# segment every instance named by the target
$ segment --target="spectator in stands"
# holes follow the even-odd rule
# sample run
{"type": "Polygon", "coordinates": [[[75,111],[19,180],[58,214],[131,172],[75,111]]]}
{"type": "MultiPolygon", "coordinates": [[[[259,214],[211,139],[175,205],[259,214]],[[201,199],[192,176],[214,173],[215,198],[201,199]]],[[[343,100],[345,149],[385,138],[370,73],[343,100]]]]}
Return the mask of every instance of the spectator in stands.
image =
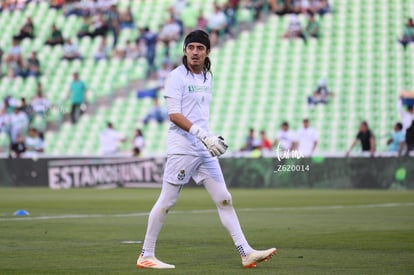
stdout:
{"type": "Polygon", "coordinates": [[[63,54],[62,59],[71,61],[77,59],[82,59],[82,57],[79,51],[78,46],[72,43],[71,39],[66,39],[65,44],[63,48],[63,54]]]}
{"type": "Polygon", "coordinates": [[[41,138],[38,131],[34,128],[30,128],[28,132],[28,135],[25,140],[26,151],[25,155],[30,156],[28,155],[33,155],[35,154],[44,152],[44,142],[41,138]]]}
{"type": "Polygon", "coordinates": [[[394,131],[391,135],[387,142],[389,152],[398,152],[398,156],[401,156],[403,150],[405,145],[405,135],[403,131],[402,130],[403,128],[402,123],[398,122],[399,123],[396,123],[394,127],[394,131]]]}
{"type": "Polygon", "coordinates": [[[31,105],[35,114],[43,115],[47,114],[48,110],[50,109],[51,105],[49,101],[43,94],[43,90],[41,82],[38,82],[37,84],[37,88],[36,95],[31,101],[31,105]]]}
{"type": "Polygon", "coordinates": [[[289,24],[287,30],[283,35],[282,38],[288,39],[292,39],[301,38],[306,44],[307,40],[307,39],[302,29],[302,27],[299,20],[297,15],[295,14],[291,14],[289,24]]]}
{"type": "Polygon", "coordinates": [[[64,43],[64,39],[61,30],[58,29],[55,23],[52,26],[51,33],[50,37],[47,40],[45,44],[48,45],[52,46],[59,45],[63,45],[64,43]]]}
{"type": "Polygon", "coordinates": [[[126,140],[122,135],[115,130],[112,123],[111,122],[107,122],[107,128],[103,130],[100,134],[100,150],[103,155],[113,155],[117,154],[119,150],[119,146],[121,142],[125,142],[126,140]]]}
{"type": "Polygon", "coordinates": [[[93,38],[94,38],[98,36],[106,36],[107,33],[109,29],[108,23],[104,20],[104,18],[102,14],[98,14],[93,17],[91,27],[92,27],[92,31],[88,34],[93,38]]]}
{"type": "Polygon", "coordinates": [[[408,18],[405,26],[404,26],[402,38],[398,41],[404,46],[402,47],[406,48],[408,44],[414,41],[414,25],[413,20],[412,18],[408,18]]]}
{"type": "Polygon", "coordinates": [[[22,97],[21,100],[21,108],[20,106],[21,111],[25,113],[29,120],[29,122],[32,122],[34,116],[34,112],[33,107],[29,104],[27,102],[25,97],[22,97]]]}
{"type": "Polygon", "coordinates": [[[311,5],[309,0],[302,0],[298,1],[294,1],[293,3],[294,7],[296,13],[301,14],[299,13],[306,14],[307,12],[311,12],[310,7],[311,9],[311,5]]]}
{"type": "Polygon", "coordinates": [[[411,153],[410,152],[414,150],[414,119],[409,127],[407,129],[405,135],[406,153],[405,155],[407,156],[411,153]]]}
{"type": "Polygon", "coordinates": [[[166,109],[160,106],[157,98],[154,98],[153,102],[153,106],[144,118],[143,121],[143,122],[146,126],[149,122],[149,121],[153,119],[157,121],[159,125],[160,124],[161,124],[167,119],[168,115],[166,109]]]}
{"type": "Polygon", "coordinates": [[[106,14],[108,29],[112,34],[113,36],[113,42],[112,49],[113,47],[114,49],[117,44],[120,30],[120,15],[116,5],[112,3],[109,10],[106,14]]]}
{"type": "Polygon", "coordinates": [[[135,134],[133,141],[133,156],[137,157],[141,155],[142,152],[145,145],[145,142],[143,134],[141,130],[142,129],[136,129],[135,134]]]}
{"type": "Polygon", "coordinates": [[[273,144],[280,151],[284,151],[293,150],[295,141],[295,135],[293,131],[289,130],[289,126],[288,122],[283,122],[281,125],[280,129],[276,135],[275,140],[273,144]]]}
{"type": "Polygon", "coordinates": [[[13,98],[9,95],[8,95],[4,98],[2,106],[3,106],[2,108],[7,112],[5,113],[9,114],[13,113],[14,109],[14,105],[17,105],[11,101],[13,101],[13,98]]]}
{"type": "Polygon", "coordinates": [[[313,94],[313,95],[308,97],[308,103],[310,106],[314,106],[320,103],[321,104],[326,104],[328,101],[329,96],[333,95],[332,94],[332,92],[327,88],[326,81],[325,79],[321,79],[318,85],[313,94]]]}
{"type": "Polygon", "coordinates": [[[74,71],[73,75],[73,79],[70,85],[70,89],[71,109],[71,120],[73,124],[77,123],[79,116],[83,113],[82,109],[82,105],[86,103],[86,98],[87,88],[85,82],[80,79],[79,77],[79,73],[74,71]]]}
{"type": "Polygon", "coordinates": [[[7,112],[5,107],[4,106],[0,108],[0,132],[9,133],[10,121],[10,116],[7,112]]]}
{"type": "Polygon", "coordinates": [[[306,32],[310,37],[317,38],[319,37],[319,28],[320,30],[319,23],[316,21],[314,13],[310,13],[308,21],[306,28],[306,32]]]}
{"type": "Polygon", "coordinates": [[[20,43],[17,39],[13,39],[12,42],[12,46],[9,48],[8,53],[5,58],[5,61],[9,69],[11,63],[21,61],[22,59],[22,50],[20,44],[20,43]]]}
{"type": "Polygon", "coordinates": [[[13,112],[10,116],[10,130],[11,142],[16,144],[18,140],[18,136],[21,135],[23,136],[26,132],[28,128],[29,124],[29,120],[27,115],[23,112],[21,110],[20,106],[15,106],[13,110],[13,112]]]}
{"type": "Polygon", "coordinates": [[[297,149],[300,154],[306,157],[308,157],[312,156],[316,149],[318,144],[318,134],[316,130],[309,125],[309,120],[305,118],[304,120],[303,118],[303,127],[298,130],[296,134],[297,149]]]}
{"type": "Polygon", "coordinates": [[[180,37],[181,28],[180,27],[177,23],[172,15],[170,15],[170,16],[166,21],[162,27],[158,35],[159,40],[163,42],[165,45],[167,49],[167,54],[171,42],[176,42],[180,37]]]}
{"type": "Polygon", "coordinates": [[[108,58],[110,53],[110,48],[108,48],[107,43],[106,37],[102,37],[102,38],[98,47],[97,51],[94,55],[95,62],[96,61],[102,60],[108,58]]]}
{"type": "Polygon", "coordinates": [[[247,7],[252,10],[253,10],[253,16],[254,20],[258,20],[260,18],[262,10],[263,10],[264,1],[262,0],[248,0],[247,3],[247,7]]]}
{"type": "Polygon", "coordinates": [[[270,140],[268,139],[264,130],[260,131],[261,148],[263,150],[271,150],[272,146],[272,144],[270,140]]]}
{"type": "Polygon", "coordinates": [[[201,9],[197,18],[196,30],[197,29],[206,29],[207,27],[208,21],[205,17],[202,11],[201,9]]]}
{"type": "Polygon", "coordinates": [[[227,26],[227,19],[224,13],[218,4],[218,3],[214,2],[214,6],[213,8],[214,12],[209,15],[207,25],[207,29],[210,34],[210,37],[211,45],[214,46],[218,44],[218,42],[220,34],[224,32],[227,26]]]}
{"type": "Polygon", "coordinates": [[[77,16],[81,16],[88,15],[87,13],[88,12],[84,10],[81,2],[73,2],[65,5],[64,8],[63,14],[68,17],[69,16],[73,15],[77,16]]]}
{"type": "Polygon", "coordinates": [[[254,134],[254,130],[255,129],[251,128],[249,129],[249,133],[245,140],[245,144],[241,149],[241,151],[251,151],[253,148],[253,143],[255,140],[254,134]]]}
{"type": "Polygon", "coordinates": [[[403,99],[401,95],[400,98],[397,102],[397,108],[400,114],[401,119],[403,127],[403,132],[405,132],[408,127],[410,127],[412,122],[414,119],[414,109],[412,105],[409,105],[405,111],[403,107],[403,99]]]}
{"type": "Polygon", "coordinates": [[[129,40],[127,40],[124,48],[120,47],[117,47],[113,52],[113,57],[121,59],[132,59],[134,60],[139,58],[140,57],[145,57],[146,55],[146,47],[145,42],[141,40],[138,42],[139,46],[135,43],[134,43],[129,40]]]}
{"type": "Polygon", "coordinates": [[[128,6],[125,11],[121,12],[120,15],[119,19],[120,21],[120,28],[123,29],[129,28],[132,29],[135,27],[134,18],[131,8],[131,6],[128,6]]]}
{"type": "Polygon", "coordinates": [[[28,38],[33,39],[34,37],[34,25],[32,21],[31,17],[27,17],[25,22],[21,28],[20,29],[19,33],[13,37],[15,39],[19,41],[24,40],[22,39],[28,38]]]}
{"type": "Polygon", "coordinates": [[[151,31],[148,27],[147,27],[140,29],[140,35],[137,40],[137,42],[141,40],[144,41],[147,49],[146,55],[146,59],[148,64],[148,67],[147,76],[149,76],[154,72],[155,68],[154,64],[156,51],[157,35],[151,31]]]}
{"type": "Polygon", "coordinates": [[[279,15],[289,14],[297,12],[295,9],[294,0],[271,0],[270,3],[272,3],[271,6],[275,13],[279,15]]]}
{"type": "Polygon", "coordinates": [[[318,0],[318,6],[316,10],[317,13],[321,16],[322,16],[327,13],[329,13],[331,12],[331,8],[329,3],[328,0],[318,0]]]}
{"type": "Polygon", "coordinates": [[[232,32],[232,28],[236,25],[237,21],[237,12],[239,4],[239,1],[237,0],[236,1],[232,0],[229,0],[225,3],[224,8],[224,14],[226,15],[227,21],[227,26],[226,33],[233,35],[232,32]]]}
{"type": "Polygon", "coordinates": [[[134,42],[127,41],[126,49],[126,53],[125,57],[128,59],[136,59],[142,57],[144,57],[145,58],[147,54],[147,46],[144,40],[142,39],[138,39],[137,43],[132,43],[134,42]]]}
{"type": "Polygon", "coordinates": [[[32,51],[30,56],[27,60],[28,70],[28,76],[38,77],[41,73],[40,68],[40,62],[37,56],[37,52],[36,51],[32,51]]]}
{"type": "Polygon", "coordinates": [[[88,16],[83,16],[82,19],[82,23],[78,32],[77,31],[77,36],[79,39],[86,36],[90,36],[90,24],[91,26],[90,20],[88,16]]]}
{"type": "Polygon", "coordinates": [[[27,66],[26,65],[22,58],[20,58],[15,61],[11,63],[10,62],[9,72],[9,76],[12,78],[17,77],[21,77],[25,78],[27,76],[28,72],[27,66]]]}
{"type": "Polygon", "coordinates": [[[370,156],[373,157],[375,153],[375,138],[371,130],[369,129],[368,124],[366,121],[362,121],[364,122],[361,122],[359,127],[359,131],[355,139],[348,150],[345,156],[349,156],[351,151],[358,142],[358,140],[361,144],[361,148],[363,153],[369,153],[370,156]]]}
{"type": "Polygon", "coordinates": [[[25,144],[23,135],[21,133],[17,133],[17,135],[15,139],[13,140],[12,138],[11,146],[10,157],[15,158],[20,158],[23,153],[26,152],[26,146],[25,144]]]}

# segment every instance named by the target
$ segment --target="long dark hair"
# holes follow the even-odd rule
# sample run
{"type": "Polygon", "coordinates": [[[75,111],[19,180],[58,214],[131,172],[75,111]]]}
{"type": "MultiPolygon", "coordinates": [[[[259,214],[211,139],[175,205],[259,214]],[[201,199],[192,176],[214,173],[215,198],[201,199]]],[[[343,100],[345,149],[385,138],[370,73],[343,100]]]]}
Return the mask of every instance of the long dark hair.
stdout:
{"type": "MultiPolygon", "coordinates": [[[[207,78],[207,73],[210,73],[212,76],[211,67],[211,61],[209,57],[207,56],[205,59],[203,67],[203,71],[204,81],[205,82],[207,78]]],[[[187,60],[187,56],[185,55],[183,55],[182,60],[183,65],[184,65],[188,72],[191,72],[190,68],[189,68],[187,60]]]]}

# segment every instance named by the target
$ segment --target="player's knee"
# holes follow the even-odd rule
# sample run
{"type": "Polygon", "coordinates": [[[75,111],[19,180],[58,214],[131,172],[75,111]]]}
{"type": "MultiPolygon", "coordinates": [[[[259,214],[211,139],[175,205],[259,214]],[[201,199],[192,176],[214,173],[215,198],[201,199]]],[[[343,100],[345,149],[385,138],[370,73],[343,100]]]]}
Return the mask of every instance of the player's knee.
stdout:
{"type": "Polygon", "coordinates": [[[231,194],[227,191],[219,195],[215,200],[215,204],[216,202],[217,207],[222,208],[227,207],[231,207],[232,205],[232,199],[231,194]]]}
{"type": "Polygon", "coordinates": [[[167,200],[162,203],[162,208],[167,214],[171,208],[176,204],[177,200],[176,197],[175,199],[171,199],[167,200]]]}

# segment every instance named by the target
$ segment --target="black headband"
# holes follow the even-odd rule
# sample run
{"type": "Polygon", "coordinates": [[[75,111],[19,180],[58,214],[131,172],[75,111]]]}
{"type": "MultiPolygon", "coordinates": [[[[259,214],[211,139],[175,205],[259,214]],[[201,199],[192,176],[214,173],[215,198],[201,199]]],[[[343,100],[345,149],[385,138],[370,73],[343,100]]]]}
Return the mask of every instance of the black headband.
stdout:
{"type": "Polygon", "coordinates": [[[191,32],[186,36],[186,37],[184,41],[184,47],[187,47],[188,44],[195,42],[203,44],[208,49],[210,49],[210,41],[209,36],[205,31],[201,30],[196,30],[191,32]]]}

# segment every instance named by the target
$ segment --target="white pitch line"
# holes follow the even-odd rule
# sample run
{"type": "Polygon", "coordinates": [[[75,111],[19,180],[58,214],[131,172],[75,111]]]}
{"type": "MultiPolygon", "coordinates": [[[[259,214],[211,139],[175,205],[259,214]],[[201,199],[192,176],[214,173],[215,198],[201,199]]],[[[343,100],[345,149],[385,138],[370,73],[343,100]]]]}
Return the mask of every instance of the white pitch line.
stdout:
{"type": "MultiPolygon", "coordinates": [[[[378,204],[356,205],[340,205],[326,206],[292,207],[263,208],[246,208],[236,209],[237,212],[269,211],[303,210],[309,211],[310,210],[324,210],[345,209],[376,208],[399,207],[414,206],[414,202],[409,202],[407,203],[390,203],[378,204]]],[[[67,219],[76,219],[97,218],[120,217],[136,217],[147,216],[150,214],[147,212],[140,212],[136,213],[112,214],[75,214],[55,215],[49,216],[27,217],[22,217],[0,218],[0,222],[5,221],[23,221],[44,220],[67,219]]],[[[214,213],[218,210],[214,209],[207,209],[203,210],[190,210],[186,211],[182,210],[175,211],[171,211],[170,214],[193,214],[210,213],[214,213]]]]}

